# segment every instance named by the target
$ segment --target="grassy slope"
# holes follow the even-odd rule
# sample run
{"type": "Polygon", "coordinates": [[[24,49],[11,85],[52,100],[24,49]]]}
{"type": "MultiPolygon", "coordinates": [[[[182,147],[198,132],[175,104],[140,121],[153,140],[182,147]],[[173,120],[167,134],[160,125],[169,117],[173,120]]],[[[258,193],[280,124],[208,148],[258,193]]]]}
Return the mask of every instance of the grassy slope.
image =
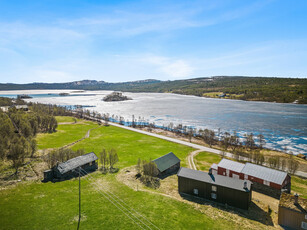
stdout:
{"type": "MultiPolygon", "coordinates": [[[[96,171],[95,175],[95,182],[90,184],[85,177],[82,181],[82,212],[85,217],[81,224],[81,228],[86,229],[113,229],[115,225],[117,229],[136,229],[131,220],[104,199],[96,189],[100,186],[109,189],[124,200],[136,210],[142,213],[161,229],[239,229],[245,227],[234,219],[230,221],[226,219],[220,211],[216,209],[217,214],[214,219],[210,218],[193,206],[159,195],[143,192],[136,192],[116,180],[115,175],[103,175],[96,171]]],[[[75,229],[77,224],[76,220],[78,213],[78,184],[77,179],[53,184],[49,183],[31,182],[20,184],[14,188],[0,190],[0,229],[75,229]]],[[[185,160],[187,155],[192,149],[180,145],[115,127],[101,127],[92,131],[90,138],[84,140],[73,147],[74,149],[81,148],[98,153],[103,148],[115,148],[118,152],[120,161],[117,166],[121,168],[136,164],[137,158],[148,159],[153,159],[171,151],[184,161],[182,165],[186,164],[185,160]]],[[[51,134],[45,134],[37,140],[41,146],[55,147],[60,143],[64,144],[65,132],[72,131],[76,134],[77,130],[95,124],[87,121],[85,124],[73,125],[68,129],[65,125],[60,125],[59,129],[63,130],[63,134],[55,136],[51,134]]],[[[207,160],[209,164],[220,161],[215,154],[202,153],[198,156],[201,163],[207,160]]],[[[264,227],[256,221],[247,221],[254,228],[260,228],[264,227]]]]}
{"type": "MultiPolygon", "coordinates": [[[[67,122],[74,122],[75,120],[74,121],[75,118],[67,116],[57,116],[56,119],[58,122],[58,123],[67,122]]],[[[78,121],[80,121],[80,119],[75,119],[78,121]]]]}
{"type": "MultiPolygon", "coordinates": [[[[50,182],[46,184],[39,183],[35,183],[24,185],[20,185],[16,188],[0,192],[0,205],[1,209],[0,222],[0,229],[76,229],[77,224],[78,206],[78,180],[72,180],[54,184],[50,182]]],[[[221,218],[214,220],[209,218],[189,205],[181,202],[158,195],[144,192],[135,192],[126,186],[116,182],[114,175],[101,176],[101,174],[96,173],[95,178],[102,178],[107,182],[113,192],[119,196],[133,208],[147,217],[147,218],[161,229],[222,229],[237,228],[234,226],[229,226],[227,222],[221,218]]],[[[132,222],[132,221],[103,198],[101,194],[94,190],[93,184],[89,183],[86,179],[82,179],[82,215],[86,217],[81,223],[81,229],[139,229],[132,222]]]]}
{"type": "Polygon", "coordinates": [[[202,152],[200,153],[194,157],[194,162],[198,170],[207,171],[208,171],[211,166],[213,163],[217,163],[222,159],[220,155],[215,154],[207,152],[202,152]]]}
{"type": "MultiPolygon", "coordinates": [[[[50,134],[39,134],[37,135],[38,149],[57,148],[68,144],[80,139],[85,136],[88,130],[93,128],[98,127],[98,125],[92,122],[86,121],[84,122],[75,124],[71,124],[59,125],[57,129],[57,132],[50,134]]],[[[60,118],[60,120],[64,120],[62,119],[60,118]]]]}
{"type": "Polygon", "coordinates": [[[146,160],[154,159],[172,151],[183,161],[181,165],[186,166],[185,159],[189,152],[193,150],[192,148],[160,139],[138,133],[112,126],[102,127],[91,131],[90,137],[83,141],[78,143],[71,148],[74,150],[84,148],[86,152],[94,151],[98,156],[103,147],[107,150],[113,148],[118,151],[119,160],[118,167],[122,168],[127,166],[136,165],[138,158],[146,160]]]}
{"type": "MultiPolygon", "coordinates": [[[[159,195],[142,192],[135,192],[128,187],[116,181],[115,175],[102,175],[98,172],[94,174],[97,179],[94,185],[89,183],[86,179],[82,179],[82,196],[83,204],[82,213],[86,216],[85,220],[80,224],[85,229],[113,229],[115,225],[117,229],[134,229],[137,227],[132,224],[131,220],[102,198],[101,194],[95,189],[100,178],[106,182],[103,186],[109,188],[123,199],[136,210],[142,213],[161,229],[177,229],[200,228],[210,229],[215,228],[219,229],[229,227],[235,229],[239,227],[235,225],[231,225],[221,218],[215,220],[211,219],[187,204],[159,195]]],[[[39,182],[21,184],[13,188],[0,191],[0,229],[41,229],[42,227],[48,229],[75,229],[77,222],[73,219],[77,217],[78,205],[78,183],[76,179],[57,183],[51,183],[43,184],[39,182]]],[[[73,147],[76,148],[83,147],[88,151],[98,151],[104,147],[108,149],[112,147],[118,150],[120,162],[117,166],[123,167],[135,164],[138,157],[147,159],[157,157],[172,150],[181,158],[185,159],[186,155],[193,149],[151,137],[114,127],[102,127],[93,131],[90,138],[73,147]]],[[[59,129],[64,131],[62,135],[45,134],[38,138],[38,142],[41,146],[56,147],[61,143],[64,144],[63,138],[66,132],[71,131],[77,132],[73,129],[80,129],[89,128],[91,121],[86,124],[78,125],[71,125],[69,129],[66,125],[60,125],[59,129]]]]}

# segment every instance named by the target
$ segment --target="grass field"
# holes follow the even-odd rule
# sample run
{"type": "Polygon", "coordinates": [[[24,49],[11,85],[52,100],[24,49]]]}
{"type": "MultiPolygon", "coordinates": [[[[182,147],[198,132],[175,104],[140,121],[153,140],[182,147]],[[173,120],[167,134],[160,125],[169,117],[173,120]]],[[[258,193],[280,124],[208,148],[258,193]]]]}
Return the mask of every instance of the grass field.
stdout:
{"type": "MultiPolygon", "coordinates": [[[[122,199],[131,207],[146,217],[160,229],[262,229],[270,227],[258,222],[244,217],[244,212],[223,211],[210,205],[194,205],[161,195],[149,192],[135,191],[116,179],[116,174],[103,175],[98,171],[92,174],[94,181],[90,182],[86,177],[82,177],[82,214],[81,229],[139,229],[134,223],[100,194],[99,188],[106,189],[122,199]],[[210,216],[203,213],[214,213],[210,216]]],[[[23,182],[5,189],[0,189],[0,229],[76,229],[78,216],[78,179],[74,179],[57,183],[23,182]]],[[[56,148],[74,141],[83,137],[89,128],[99,127],[91,131],[90,137],[74,145],[73,149],[85,148],[86,152],[94,151],[97,155],[104,148],[109,149],[113,148],[117,150],[119,161],[116,167],[120,167],[122,173],[125,168],[136,164],[138,158],[149,160],[154,159],[171,151],[175,153],[182,161],[182,166],[186,166],[186,157],[193,149],[188,147],[112,126],[106,127],[102,126],[98,127],[94,122],[82,121],[72,125],[59,125],[57,133],[40,135],[37,139],[40,148],[56,148]]],[[[202,152],[196,158],[199,169],[207,170],[210,165],[219,161],[220,157],[214,154],[202,152]]]]}
{"type": "Polygon", "coordinates": [[[222,158],[221,156],[213,153],[205,152],[200,152],[199,154],[194,157],[194,162],[198,170],[207,171],[208,171],[212,164],[215,163],[219,163],[219,162],[222,158]]]}
{"type": "MultiPolygon", "coordinates": [[[[57,129],[57,132],[50,134],[38,134],[37,137],[37,143],[38,149],[57,148],[61,147],[68,144],[80,139],[85,136],[88,130],[93,128],[98,127],[98,124],[88,121],[85,121],[81,123],[71,124],[59,125],[57,129]]],[[[61,118],[60,120],[65,120],[61,118]]],[[[68,120],[67,118],[66,121],[68,120]]]]}
{"type": "Polygon", "coordinates": [[[121,168],[137,164],[138,157],[145,160],[155,159],[172,151],[174,153],[182,160],[182,165],[185,166],[186,165],[185,158],[193,149],[189,147],[178,144],[149,136],[134,132],[120,128],[112,126],[104,127],[106,126],[101,126],[101,127],[92,131],[90,137],[81,142],[78,143],[71,148],[75,150],[82,148],[87,152],[91,152],[92,151],[98,154],[102,151],[103,147],[107,150],[113,148],[117,151],[119,159],[118,166],[121,168]]]}
{"type": "Polygon", "coordinates": [[[78,122],[82,120],[73,117],[65,116],[57,116],[56,119],[58,123],[69,122],[75,122],[75,120],[78,122]]]}

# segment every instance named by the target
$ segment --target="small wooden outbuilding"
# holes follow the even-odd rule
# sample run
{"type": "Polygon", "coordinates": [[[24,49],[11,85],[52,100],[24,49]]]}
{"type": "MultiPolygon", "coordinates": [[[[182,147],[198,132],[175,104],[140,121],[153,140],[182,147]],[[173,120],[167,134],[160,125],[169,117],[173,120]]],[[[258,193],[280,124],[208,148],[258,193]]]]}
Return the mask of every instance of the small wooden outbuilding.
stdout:
{"type": "Polygon", "coordinates": [[[307,200],[297,196],[298,195],[293,195],[285,193],[282,193],[279,204],[278,217],[278,224],[288,229],[307,229],[307,200]]]}
{"type": "Polygon", "coordinates": [[[45,182],[50,181],[57,181],[69,179],[78,176],[79,174],[78,168],[80,167],[87,172],[91,172],[97,170],[98,166],[97,162],[98,158],[94,152],[92,152],[84,155],[73,158],[65,162],[60,163],[51,169],[46,171],[44,171],[44,180],[45,182]]]}
{"type": "Polygon", "coordinates": [[[167,154],[152,161],[157,165],[157,167],[159,172],[158,177],[165,177],[172,174],[176,174],[180,168],[180,159],[173,153],[171,152],[167,154]]]}
{"type": "Polygon", "coordinates": [[[210,200],[229,205],[235,207],[243,209],[248,209],[251,202],[252,196],[252,183],[249,181],[244,181],[239,179],[235,179],[219,175],[212,174],[211,172],[207,173],[202,171],[194,170],[186,168],[181,168],[178,173],[178,192],[181,194],[186,194],[210,200]]]}

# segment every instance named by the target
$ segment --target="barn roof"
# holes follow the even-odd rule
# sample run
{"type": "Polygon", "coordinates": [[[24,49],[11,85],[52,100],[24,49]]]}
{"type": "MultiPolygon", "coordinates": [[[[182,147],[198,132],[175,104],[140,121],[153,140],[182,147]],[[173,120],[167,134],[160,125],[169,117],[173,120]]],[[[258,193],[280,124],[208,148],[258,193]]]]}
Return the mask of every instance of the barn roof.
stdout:
{"type": "Polygon", "coordinates": [[[57,166],[58,171],[62,174],[63,174],[69,171],[77,168],[80,166],[84,165],[93,161],[97,160],[98,158],[94,152],[92,152],[84,155],[73,158],[65,162],[61,163],[57,166]]]}
{"type": "Polygon", "coordinates": [[[273,169],[258,165],[250,163],[246,163],[244,169],[243,167],[242,173],[246,174],[250,176],[255,177],[271,182],[281,185],[285,179],[287,175],[287,173],[285,172],[273,169]]]}
{"type": "Polygon", "coordinates": [[[176,164],[180,162],[180,159],[173,153],[171,152],[167,154],[152,161],[155,162],[159,171],[162,172],[176,164]]]}
{"type": "Polygon", "coordinates": [[[241,172],[245,165],[246,164],[243,164],[238,162],[232,161],[224,158],[219,162],[218,167],[220,167],[231,170],[237,172],[241,172]]]}
{"type": "Polygon", "coordinates": [[[235,189],[235,190],[246,191],[244,188],[244,182],[247,182],[247,188],[249,192],[251,187],[251,182],[247,180],[246,181],[238,179],[231,178],[219,175],[210,174],[212,175],[210,175],[206,172],[190,169],[182,167],[179,171],[177,175],[179,176],[177,177],[182,177],[199,181],[212,184],[212,185],[216,185],[225,187],[235,189]]]}

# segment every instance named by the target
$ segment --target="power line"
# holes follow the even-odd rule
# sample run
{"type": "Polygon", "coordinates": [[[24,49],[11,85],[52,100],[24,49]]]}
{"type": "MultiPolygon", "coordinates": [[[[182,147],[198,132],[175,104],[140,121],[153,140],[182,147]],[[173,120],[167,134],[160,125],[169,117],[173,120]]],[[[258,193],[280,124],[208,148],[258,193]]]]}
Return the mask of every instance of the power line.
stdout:
{"type": "MultiPolygon", "coordinates": [[[[98,192],[111,203],[117,208],[121,211],[130,219],[142,229],[145,229],[140,225],[141,224],[136,221],[128,214],[122,209],[117,205],[107,196],[103,192],[99,190],[98,192]]],[[[81,175],[85,176],[86,175],[85,173],[81,173],[81,175]]]]}
{"type": "MultiPolygon", "coordinates": [[[[112,192],[111,194],[105,190],[103,191],[109,196],[116,202],[125,209],[131,214],[139,221],[144,225],[150,229],[151,229],[150,227],[136,216],[126,207],[121,204],[114,198],[114,194],[112,192]]],[[[121,199],[121,202],[125,204],[132,209],[130,206],[123,201],[121,199]]],[[[85,174],[88,175],[88,174],[85,170],[81,168],[82,172],[83,170],[85,174]]]]}
{"type": "MultiPolygon", "coordinates": [[[[136,211],[126,203],[123,201],[118,197],[114,194],[106,191],[107,190],[103,190],[103,192],[107,195],[114,201],[119,205],[126,210],[135,218],[141,223],[148,228],[151,229],[149,226],[140,219],[130,210],[128,209],[130,208],[131,209],[138,215],[142,217],[144,219],[150,224],[156,228],[159,229],[159,228],[152,223],[147,219],[139,213],[136,211]],[[124,204],[129,207],[128,208],[119,203],[120,200],[123,204],[124,204]],[[119,201],[116,200],[114,196],[116,196],[119,201]]],[[[85,170],[81,168],[81,169],[85,175],[90,175],[85,170]]],[[[90,176],[88,176],[92,178],[94,177],[90,176]]],[[[136,223],[138,223],[137,221],[136,223]]]]}

